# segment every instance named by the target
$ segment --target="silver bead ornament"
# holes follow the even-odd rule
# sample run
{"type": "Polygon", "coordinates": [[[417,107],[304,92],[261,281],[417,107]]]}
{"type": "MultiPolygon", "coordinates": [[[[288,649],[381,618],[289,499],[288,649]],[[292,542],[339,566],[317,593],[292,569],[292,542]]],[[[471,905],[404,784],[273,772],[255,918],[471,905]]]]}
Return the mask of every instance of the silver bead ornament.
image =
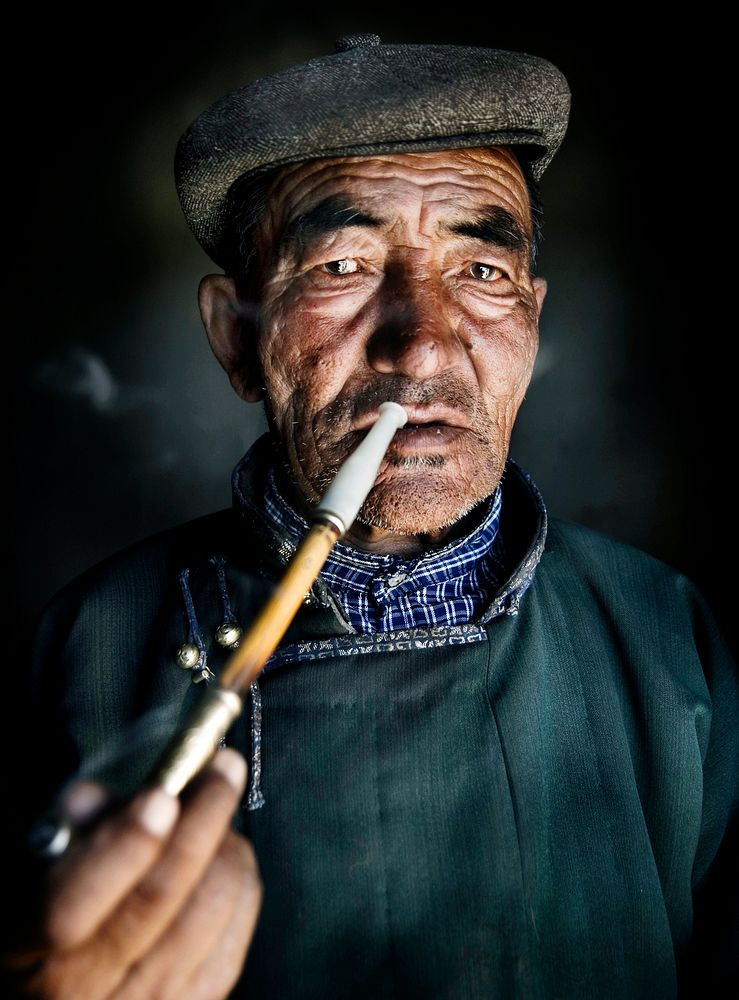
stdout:
{"type": "Polygon", "coordinates": [[[177,664],[184,669],[191,669],[197,665],[200,659],[200,650],[194,643],[185,643],[177,649],[176,658],[177,664]]]}
{"type": "Polygon", "coordinates": [[[215,634],[216,641],[220,646],[228,648],[237,646],[243,634],[241,627],[234,622],[223,622],[218,628],[215,634]]]}

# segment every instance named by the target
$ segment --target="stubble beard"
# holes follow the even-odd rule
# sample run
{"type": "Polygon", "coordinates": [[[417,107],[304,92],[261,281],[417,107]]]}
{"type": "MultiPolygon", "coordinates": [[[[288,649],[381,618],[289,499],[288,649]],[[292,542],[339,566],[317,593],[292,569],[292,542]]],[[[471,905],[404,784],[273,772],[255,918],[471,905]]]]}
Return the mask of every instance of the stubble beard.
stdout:
{"type": "Polygon", "coordinates": [[[357,521],[364,525],[403,535],[432,534],[449,528],[466,516],[480,503],[494,492],[501,480],[505,465],[505,455],[488,455],[482,468],[478,464],[474,475],[458,474],[454,467],[455,463],[443,455],[412,456],[390,461],[391,470],[389,476],[371,490],[357,517],[357,521]]]}

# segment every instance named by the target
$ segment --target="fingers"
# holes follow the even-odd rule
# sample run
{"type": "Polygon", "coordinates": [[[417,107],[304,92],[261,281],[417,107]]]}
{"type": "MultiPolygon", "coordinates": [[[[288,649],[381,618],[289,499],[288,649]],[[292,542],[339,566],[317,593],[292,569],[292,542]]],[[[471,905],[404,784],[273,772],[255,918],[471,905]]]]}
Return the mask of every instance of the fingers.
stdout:
{"type": "Polygon", "coordinates": [[[204,877],[172,924],[157,943],[156,950],[149,953],[135,966],[111,1000],[139,1000],[143,997],[155,997],[159,1000],[179,1000],[185,996],[192,1000],[225,996],[240,975],[248,946],[252,939],[261,904],[262,892],[254,853],[250,845],[236,834],[229,831],[204,877]]]}
{"type": "Polygon", "coordinates": [[[80,780],[67,789],[62,799],[63,813],[79,827],[89,822],[100,813],[109,800],[109,794],[104,786],[90,781],[80,780]]]}
{"type": "Polygon", "coordinates": [[[233,813],[243,793],[246,779],[246,764],[242,757],[231,749],[218,752],[213,763],[184,806],[175,830],[155,863],[102,928],[102,945],[118,963],[129,966],[139,959],[152,945],[175,917],[211,863],[229,827],[233,813]]]}
{"type": "Polygon", "coordinates": [[[253,879],[243,883],[241,898],[231,920],[219,940],[218,947],[208,954],[194,977],[189,982],[188,989],[195,1000],[208,1000],[215,996],[226,996],[235,986],[243,968],[247,953],[253,939],[262,903],[262,884],[259,878],[255,857],[250,845],[245,843],[250,853],[253,870],[253,879]]]}
{"type": "Polygon", "coordinates": [[[52,946],[61,950],[73,948],[84,942],[142,878],[161,852],[166,838],[174,826],[179,812],[179,802],[159,788],[141,793],[119,814],[103,823],[64,857],[51,872],[49,901],[44,922],[45,935],[52,946]]]}

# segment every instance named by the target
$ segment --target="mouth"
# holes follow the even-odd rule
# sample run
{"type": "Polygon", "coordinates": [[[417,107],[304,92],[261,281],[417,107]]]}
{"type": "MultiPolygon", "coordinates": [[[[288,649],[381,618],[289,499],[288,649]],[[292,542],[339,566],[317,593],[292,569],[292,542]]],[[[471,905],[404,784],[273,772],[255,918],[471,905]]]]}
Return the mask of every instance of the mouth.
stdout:
{"type": "MultiPolygon", "coordinates": [[[[417,407],[409,405],[404,405],[408,418],[407,423],[396,434],[396,438],[405,433],[431,432],[439,435],[451,430],[469,430],[470,426],[463,414],[443,406],[417,407]]],[[[353,425],[353,429],[360,431],[365,430],[374,424],[378,416],[378,410],[372,410],[361,415],[353,425]]]]}
{"type": "Polygon", "coordinates": [[[427,453],[444,451],[462,435],[466,433],[464,428],[444,423],[431,421],[426,423],[409,423],[396,432],[390,447],[399,454],[423,452],[427,453]]]}
{"type": "MultiPolygon", "coordinates": [[[[432,455],[439,461],[453,452],[459,439],[469,434],[471,428],[465,415],[447,406],[436,404],[425,406],[404,405],[409,421],[396,432],[388,450],[387,457],[392,465],[398,465],[398,460],[411,459],[428,460],[432,455]]],[[[372,410],[361,415],[353,425],[354,432],[364,432],[374,423],[378,415],[377,410],[372,410]]]]}
{"type": "MultiPolygon", "coordinates": [[[[466,415],[448,406],[433,403],[426,406],[400,403],[408,415],[408,423],[396,431],[387,453],[389,461],[394,465],[400,460],[417,458],[423,461],[433,456],[440,460],[451,453],[458,439],[472,430],[466,415]]],[[[355,432],[362,432],[368,430],[379,416],[377,410],[373,409],[361,414],[352,426],[355,432]]]]}
{"type": "Polygon", "coordinates": [[[410,421],[405,424],[403,429],[410,431],[413,430],[437,428],[445,428],[450,426],[450,425],[440,421],[431,421],[425,422],[421,421],[415,422],[410,421]]]}

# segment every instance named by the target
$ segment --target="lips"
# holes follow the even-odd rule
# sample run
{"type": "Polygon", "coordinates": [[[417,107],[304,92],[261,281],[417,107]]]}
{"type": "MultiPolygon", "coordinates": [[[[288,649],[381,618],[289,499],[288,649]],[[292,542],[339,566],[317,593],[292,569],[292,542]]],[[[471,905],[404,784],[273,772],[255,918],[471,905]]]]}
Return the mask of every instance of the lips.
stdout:
{"type": "Polygon", "coordinates": [[[464,428],[436,422],[430,422],[421,424],[415,423],[407,424],[397,432],[390,447],[399,452],[414,452],[423,451],[427,452],[443,450],[450,445],[461,435],[467,433],[464,428]]]}
{"type": "MultiPolygon", "coordinates": [[[[411,432],[428,431],[436,429],[447,430],[466,430],[471,428],[466,416],[448,407],[436,405],[424,407],[402,404],[408,416],[408,421],[398,434],[411,432]]],[[[378,416],[378,410],[373,410],[359,416],[354,425],[354,430],[364,430],[373,425],[378,416]]]]}
{"type": "Polygon", "coordinates": [[[409,431],[413,430],[435,428],[447,428],[453,425],[438,421],[421,422],[423,421],[416,422],[408,421],[402,429],[409,431]]]}

